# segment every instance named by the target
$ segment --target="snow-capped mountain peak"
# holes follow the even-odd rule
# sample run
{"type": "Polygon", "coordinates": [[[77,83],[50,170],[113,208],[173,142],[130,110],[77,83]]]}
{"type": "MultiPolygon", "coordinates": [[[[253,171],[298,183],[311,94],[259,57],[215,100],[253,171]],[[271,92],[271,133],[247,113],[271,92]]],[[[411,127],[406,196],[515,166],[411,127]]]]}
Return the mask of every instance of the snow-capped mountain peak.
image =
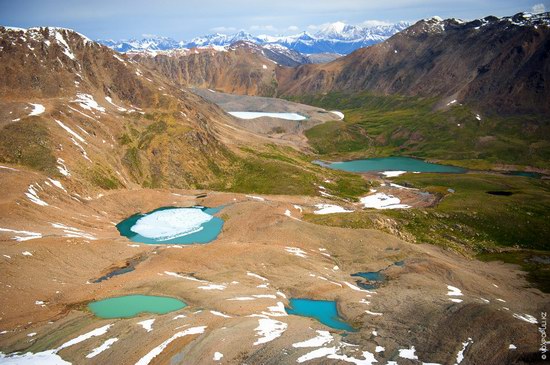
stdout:
{"type": "Polygon", "coordinates": [[[215,46],[224,47],[240,41],[251,42],[262,46],[276,44],[297,52],[308,54],[330,53],[335,54],[347,54],[359,48],[381,42],[409,26],[409,23],[401,22],[394,24],[356,25],[352,25],[339,21],[326,25],[313,35],[305,31],[289,36],[279,36],[263,35],[255,36],[243,30],[229,35],[218,33],[197,37],[188,42],[178,42],[172,39],[164,37],[150,37],[140,40],[133,40],[117,42],[107,41],[98,41],[120,52],[151,50],[153,51],[180,48],[189,48],[215,46]]]}

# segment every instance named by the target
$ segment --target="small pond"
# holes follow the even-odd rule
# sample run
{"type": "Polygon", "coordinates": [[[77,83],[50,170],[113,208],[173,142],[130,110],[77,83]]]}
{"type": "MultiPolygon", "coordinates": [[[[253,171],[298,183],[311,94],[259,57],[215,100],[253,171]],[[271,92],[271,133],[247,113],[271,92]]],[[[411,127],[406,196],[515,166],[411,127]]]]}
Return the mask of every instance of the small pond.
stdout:
{"type": "Polygon", "coordinates": [[[178,299],[169,297],[142,295],[127,295],[125,296],[113,297],[89,303],[88,307],[97,317],[104,318],[127,318],[136,316],[142,313],[146,313],[163,314],[178,310],[186,307],[186,303],[178,299]]]}
{"type": "Polygon", "coordinates": [[[285,309],[288,314],[308,317],[313,318],[325,325],[332,328],[352,332],[356,330],[341,318],[338,313],[336,303],[335,301],[317,300],[308,299],[290,298],[290,307],[285,307],[285,309]]]}
{"type": "Polygon", "coordinates": [[[379,271],[375,272],[360,272],[350,275],[353,277],[360,277],[368,281],[366,282],[359,280],[355,283],[360,287],[367,290],[372,290],[378,288],[380,284],[385,280],[385,276],[379,271]]]}
{"type": "Polygon", "coordinates": [[[217,238],[223,227],[223,220],[212,215],[221,210],[222,207],[215,208],[195,207],[186,208],[168,207],[164,207],[144,214],[140,213],[133,215],[121,222],[116,226],[120,234],[135,242],[150,244],[182,244],[207,243],[212,241],[217,238]]]}
{"type": "Polygon", "coordinates": [[[544,175],[536,172],[518,171],[510,171],[505,173],[507,175],[517,176],[533,178],[540,179],[544,175]]]}

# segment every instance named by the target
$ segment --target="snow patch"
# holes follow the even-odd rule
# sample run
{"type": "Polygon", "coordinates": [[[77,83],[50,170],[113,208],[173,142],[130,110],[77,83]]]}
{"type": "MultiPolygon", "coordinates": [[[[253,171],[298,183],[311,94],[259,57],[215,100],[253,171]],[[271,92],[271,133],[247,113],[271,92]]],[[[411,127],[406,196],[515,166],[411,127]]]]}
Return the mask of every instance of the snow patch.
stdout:
{"type": "Polygon", "coordinates": [[[351,210],[347,210],[344,208],[340,206],[332,204],[317,204],[314,206],[318,209],[313,213],[322,215],[323,214],[343,213],[354,212],[351,210]]]}
{"type": "Polygon", "coordinates": [[[0,232],[9,232],[17,234],[13,237],[14,240],[19,241],[25,241],[40,238],[41,238],[43,234],[29,231],[24,231],[16,230],[5,228],[0,228],[0,232]]]}
{"type": "Polygon", "coordinates": [[[93,337],[96,337],[104,335],[112,326],[112,324],[108,324],[108,325],[103,326],[93,330],[85,334],[79,336],[63,344],[55,350],[57,352],[62,351],[61,350],[77,344],[87,340],[93,337]]]}
{"type": "Polygon", "coordinates": [[[67,190],[62,186],[61,182],[58,182],[60,181],[54,179],[48,178],[48,179],[52,184],[65,192],[67,192],[67,190]]]}
{"type": "Polygon", "coordinates": [[[299,248],[295,247],[287,247],[286,246],[285,251],[299,257],[306,258],[307,258],[307,256],[306,252],[299,248]]]}
{"type": "Polygon", "coordinates": [[[170,343],[179,338],[189,335],[200,334],[205,332],[206,326],[200,326],[198,327],[194,327],[178,332],[168,339],[166,340],[158,346],[154,348],[137,362],[135,365],[147,365],[167,347],[170,343]]]}
{"type": "Polygon", "coordinates": [[[0,364],[11,365],[34,365],[38,364],[43,365],[71,365],[71,363],[64,360],[53,350],[49,350],[36,353],[29,353],[22,354],[5,355],[0,352],[0,364]]]}
{"type": "Polygon", "coordinates": [[[457,353],[456,362],[457,365],[461,363],[463,361],[464,357],[464,353],[467,348],[469,345],[469,344],[473,343],[473,342],[472,338],[468,338],[468,340],[467,341],[462,343],[463,346],[461,350],[457,353]]]}
{"type": "Polygon", "coordinates": [[[325,347],[314,350],[298,358],[296,362],[300,363],[314,359],[325,357],[332,359],[339,360],[343,362],[347,362],[352,363],[358,365],[371,365],[379,361],[375,360],[374,354],[367,351],[362,352],[363,359],[354,358],[346,355],[342,355],[338,354],[343,346],[337,347],[331,347],[327,348],[325,347]]]}
{"type": "Polygon", "coordinates": [[[29,187],[27,192],[25,192],[25,195],[34,203],[41,206],[47,206],[50,205],[41,199],[39,197],[35,188],[33,184],[32,183],[29,187]]]}
{"type": "Polygon", "coordinates": [[[254,345],[264,344],[273,340],[281,336],[286,330],[288,326],[286,323],[271,319],[267,318],[262,318],[258,320],[259,324],[255,330],[259,337],[254,343],[254,345]]]}
{"type": "Polygon", "coordinates": [[[150,320],[146,320],[136,323],[142,326],[147,332],[151,332],[153,330],[152,326],[155,321],[155,319],[148,319],[150,320]]]}
{"type": "Polygon", "coordinates": [[[414,346],[412,346],[408,349],[399,349],[399,357],[413,360],[417,360],[418,358],[419,357],[415,355],[415,351],[416,351],[414,346]]]}
{"type": "Polygon", "coordinates": [[[329,112],[337,116],[341,120],[343,120],[345,116],[342,112],[338,111],[331,111],[329,112]]]}
{"type": "Polygon", "coordinates": [[[92,95],[83,93],[77,93],[76,95],[76,99],[72,100],[72,102],[77,103],[84,109],[91,111],[92,111],[92,109],[96,110],[102,113],[105,113],[105,108],[100,106],[94,99],[92,95]]]}
{"type": "Polygon", "coordinates": [[[232,317],[223,313],[216,311],[211,310],[210,313],[216,316],[222,317],[225,318],[232,318],[232,317]]]}
{"type": "Polygon", "coordinates": [[[70,173],[67,168],[65,164],[64,165],[64,160],[61,158],[57,158],[58,167],[57,165],[57,167],[60,173],[65,176],[67,177],[70,176],[70,173]]]}
{"type": "Polygon", "coordinates": [[[122,107],[121,107],[113,102],[111,97],[107,96],[105,98],[107,102],[108,102],[112,105],[116,107],[118,111],[124,112],[128,109],[126,109],[122,107]]]}
{"type": "Polygon", "coordinates": [[[118,338],[110,338],[112,339],[107,339],[103,344],[96,348],[91,351],[87,356],[85,357],[89,359],[94,357],[98,355],[111,347],[114,343],[118,341],[118,338]]]}
{"type": "Polygon", "coordinates": [[[380,173],[386,177],[396,177],[406,173],[408,171],[384,171],[380,173]]]}
{"type": "Polygon", "coordinates": [[[33,106],[33,109],[29,115],[30,116],[37,116],[41,114],[45,111],[45,107],[43,105],[39,104],[28,103],[32,106],[33,106]]]}
{"type": "Polygon", "coordinates": [[[514,318],[519,319],[525,321],[529,323],[536,324],[538,323],[537,319],[533,316],[528,314],[524,314],[514,313],[513,316],[514,318]]]}
{"type": "Polygon", "coordinates": [[[361,204],[363,204],[364,208],[385,209],[403,209],[410,208],[410,206],[405,204],[399,204],[401,203],[400,199],[392,195],[387,195],[383,193],[374,193],[376,194],[365,196],[360,199],[361,204]]]}
{"type": "Polygon", "coordinates": [[[54,119],[56,123],[71,135],[78,140],[83,143],[87,144],[87,143],[84,138],[79,135],[70,128],[61,122],[61,121],[54,119]]]}
{"type": "Polygon", "coordinates": [[[333,341],[334,339],[332,335],[327,331],[317,330],[317,336],[311,339],[293,344],[292,346],[296,348],[319,347],[329,343],[333,341]]]}
{"type": "Polygon", "coordinates": [[[448,290],[447,296],[461,296],[463,295],[460,289],[456,287],[448,285],[447,286],[448,290]]]}
{"type": "Polygon", "coordinates": [[[254,277],[263,281],[268,281],[268,279],[266,279],[266,278],[259,275],[251,272],[247,272],[247,275],[253,277],[254,277]]]}
{"type": "Polygon", "coordinates": [[[224,355],[223,354],[219,352],[215,352],[213,357],[213,361],[220,361],[223,357],[224,355]]]}
{"type": "Polygon", "coordinates": [[[76,59],[75,55],[73,54],[69,46],[63,37],[63,36],[59,30],[55,29],[55,38],[57,42],[61,44],[63,49],[63,53],[72,60],[76,59]]]}
{"type": "Polygon", "coordinates": [[[164,274],[175,277],[198,282],[207,283],[207,281],[198,279],[194,277],[190,276],[185,276],[174,272],[164,271],[164,274]]]}
{"type": "Polygon", "coordinates": [[[366,313],[373,316],[382,316],[383,314],[384,313],[377,312],[373,312],[369,310],[366,310],[365,313],[366,313]]]}
{"type": "Polygon", "coordinates": [[[216,284],[210,283],[210,284],[202,286],[200,286],[197,288],[204,290],[224,290],[226,289],[226,285],[220,284],[216,284]]]}

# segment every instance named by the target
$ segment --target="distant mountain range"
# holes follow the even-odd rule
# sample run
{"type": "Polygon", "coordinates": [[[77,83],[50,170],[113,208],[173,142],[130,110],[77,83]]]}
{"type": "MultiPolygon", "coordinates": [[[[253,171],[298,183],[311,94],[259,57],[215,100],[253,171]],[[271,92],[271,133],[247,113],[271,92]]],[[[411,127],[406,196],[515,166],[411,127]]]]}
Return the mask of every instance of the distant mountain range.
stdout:
{"type": "Polygon", "coordinates": [[[264,46],[284,47],[292,51],[296,51],[303,54],[348,54],[359,48],[379,43],[411,25],[407,22],[400,22],[393,24],[386,24],[363,26],[350,25],[342,22],[337,22],[326,25],[314,34],[304,32],[289,36],[275,36],[263,35],[255,36],[244,31],[229,35],[217,33],[195,38],[188,42],[184,41],[178,41],[165,37],[149,37],[138,40],[137,39],[116,41],[112,40],[98,40],[98,42],[120,52],[163,51],[186,48],[207,47],[226,47],[236,42],[243,41],[249,42],[264,46]]]}

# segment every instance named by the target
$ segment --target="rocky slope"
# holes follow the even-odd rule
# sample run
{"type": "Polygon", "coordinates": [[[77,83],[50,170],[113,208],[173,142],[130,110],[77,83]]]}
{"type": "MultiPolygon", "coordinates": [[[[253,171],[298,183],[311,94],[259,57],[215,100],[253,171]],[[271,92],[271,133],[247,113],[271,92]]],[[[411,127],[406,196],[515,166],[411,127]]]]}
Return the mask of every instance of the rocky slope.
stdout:
{"type": "MultiPolygon", "coordinates": [[[[218,179],[236,159],[228,145],[238,140],[238,129],[226,127],[233,120],[216,106],[193,94],[174,87],[170,82],[104,46],[100,45],[73,31],[53,28],[38,28],[26,30],[0,28],[0,128],[0,162],[25,165],[56,177],[70,178],[92,188],[132,187],[136,185],[157,187],[166,186],[192,187],[206,185],[218,179]]],[[[247,136],[247,141],[254,141],[254,136],[247,136]]]]}
{"type": "Polygon", "coordinates": [[[133,56],[134,60],[161,74],[180,85],[215,89],[228,93],[252,95],[275,95],[277,88],[275,74],[276,64],[268,58],[262,48],[252,43],[246,42],[237,42],[230,47],[221,51],[212,48],[202,49],[197,49],[174,56],[159,54],[153,57],[146,54],[138,54],[133,56]]]}
{"type": "Polygon", "coordinates": [[[318,94],[333,91],[370,91],[383,94],[400,94],[418,96],[435,97],[447,103],[457,102],[483,106],[502,112],[550,112],[550,13],[534,15],[520,13],[512,17],[500,18],[490,17],[465,23],[459,20],[434,18],[420,21],[384,42],[355,52],[328,64],[320,65],[306,65],[293,69],[278,69],[277,78],[280,93],[284,95],[318,94]]]}
{"type": "MultiPolygon", "coordinates": [[[[540,313],[549,307],[548,295],[528,286],[523,274],[508,265],[481,263],[432,246],[413,244],[381,231],[321,226],[305,221],[322,204],[338,202],[348,209],[361,210],[361,205],[330,194],[337,190],[351,191],[350,180],[336,180],[344,175],[313,165],[302,155],[293,159],[275,149],[263,150],[256,148],[267,140],[243,130],[216,106],[174,85],[167,78],[69,30],[51,28],[20,30],[0,28],[1,65],[0,130],[0,250],[0,363],[103,364],[211,364],[214,360],[222,363],[275,364],[345,362],[362,363],[467,363],[500,364],[531,363],[538,360],[540,313]],[[114,225],[133,214],[171,205],[181,207],[197,205],[222,208],[218,215],[226,222],[219,237],[209,244],[183,246],[137,244],[120,235],[114,225]],[[92,301],[125,294],[144,294],[176,297],[189,305],[175,312],[162,315],[144,313],[132,318],[100,319],[85,307],[92,301]],[[250,164],[242,183],[249,194],[262,178],[277,186],[290,180],[295,189],[309,186],[308,196],[299,196],[286,185],[279,195],[250,195],[178,188],[205,187],[232,168],[239,150],[246,148],[263,164],[250,164]],[[292,297],[337,300],[339,315],[356,330],[348,333],[328,327],[311,318],[287,314],[284,308],[292,297]],[[382,270],[387,280],[375,290],[361,289],[352,273],[382,270]],[[132,263],[135,269],[100,282],[94,280],[132,263]],[[320,181],[303,172],[305,166],[320,172],[320,181]]],[[[380,225],[395,233],[393,218],[380,216],[380,225]]]]}

